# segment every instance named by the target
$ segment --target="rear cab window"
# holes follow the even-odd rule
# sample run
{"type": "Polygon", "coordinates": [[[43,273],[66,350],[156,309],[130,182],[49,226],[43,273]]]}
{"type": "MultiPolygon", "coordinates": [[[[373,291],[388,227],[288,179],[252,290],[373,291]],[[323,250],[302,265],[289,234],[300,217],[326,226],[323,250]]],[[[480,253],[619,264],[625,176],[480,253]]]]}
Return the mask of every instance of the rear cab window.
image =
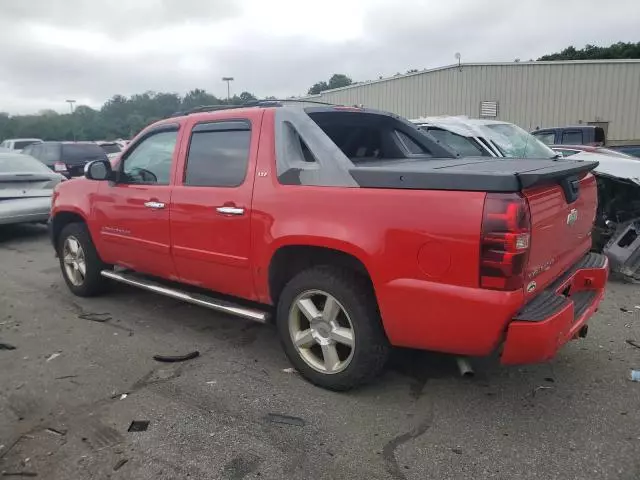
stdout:
{"type": "Polygon", "coordinates": [[[479,146],[473,139],[459,135],[444,129],[438,128],[430,128],[422,128],[425,130],[435,138],[446,145],[451,147],[463,156],[490,156],[489,152],[479,146]]]}
{"type": "Polygon", "coordinates": [[[569,131],[564,131],[562,134],[562,144],[569,145],[579,145],[583,144],[583,132],[579,130],[571,130],[569,131]]]}
{"type": "Polygon", "coordinates": [[[551,145],[555,144],[555,132],[551,131],[551,132],[546,131],[548,132],[534,132],[532,135],[536,137],[538,140],[547,145],[551,145]]]}

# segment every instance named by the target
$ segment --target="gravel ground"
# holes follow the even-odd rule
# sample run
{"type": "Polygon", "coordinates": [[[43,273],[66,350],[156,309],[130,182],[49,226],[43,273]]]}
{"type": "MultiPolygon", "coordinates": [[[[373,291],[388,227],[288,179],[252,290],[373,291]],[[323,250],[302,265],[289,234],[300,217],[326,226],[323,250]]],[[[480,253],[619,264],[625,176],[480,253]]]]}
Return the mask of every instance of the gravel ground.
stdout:
{"type": "Polygon", "coordinates": [[[567,345],[553,362],[541,365],[505,369],[492,359],[474,360],[475,378],[460,378],[452,357],[405,350],[395,351],[389,368],[375,384],[347,394],[327,392],[307,383],[289,368],[273,327],[251,323],[123,286],[103,297],[91,299],[74,298],[65,287],[43,226],[23,226],[0,230],[0,341],[17,347],[13,350],[0,350],[0,473],[32,473],[43,479],[286,479],[290,478],[337,479],[640,479],[640,384],[629,381],[630,368],[640,368],[640,350],[625,342],[629,338],[640,342],[640,286],[610,283],[606,300],[591,324],[588,338],[567,345]],[[199,350],[199,358],[176,364],[155,362],[153,354],[178,354],[199,350]],[[149,421],[146,431],[128,432],[132,421],[149,421]]]}

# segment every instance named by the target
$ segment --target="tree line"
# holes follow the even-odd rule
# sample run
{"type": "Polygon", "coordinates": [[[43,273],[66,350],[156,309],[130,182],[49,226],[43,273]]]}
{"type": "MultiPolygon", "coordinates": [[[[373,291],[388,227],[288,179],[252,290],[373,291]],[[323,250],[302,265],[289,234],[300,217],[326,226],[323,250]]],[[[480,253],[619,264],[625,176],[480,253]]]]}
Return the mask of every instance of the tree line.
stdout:
{"type": "MultiPolygon", "coordinates": [[[[183,96],[173,93],[146,92],[128,97],[116,94],[97,110],[85,105],[78,106],[71,114],[60,114],[52,110],[46,110],[34,115],[11,115],[0,112],[0,140],[8,138],[34,137],[46,140],[109,140],[119,138],[130,138],[146,126],[160,119],[165,118],[179,111],[185,111],[203,105],[219,105],[227,103],[227,99],[220,99],[202,89],[194,89],[183,96]]],[[[570,46],[559,52],[540,57],[538,61],[611,59],[640,58],[640,43],[629,43],[619,42],[606,47],[587,45],[581,49],[570,46]]],[[[336,72],[326,81],[318,81],[309,88],[308,94],[318,94],[323,91],[357,84],[348,75],[336,72]]],[[[254,95],[246,91],[231,98],[228,102],[237,106],[257,99],[254,95]]],[[[417,72],[417,69],[410,69],[407,73],[417,72]]]]}
{"type": "Polygon", "coordinates": [[[146,92],[128,97],[120,95],[113,96],[98,110],[85,105],[78,105],[72,113],[60,114],[52,110],[45,110],[33,115],[11,115],[0,112],[0,139],[33,137],[45,140],[106,140],[131,138],[146,126],[156,121],[170,116],[177,112],[189,110],[202,105],[242,104],[257,100],[255,96],[247,91],[228,99],[220,99],[202,89],[194,89],[183,96],[173,93],[146,92]]]}

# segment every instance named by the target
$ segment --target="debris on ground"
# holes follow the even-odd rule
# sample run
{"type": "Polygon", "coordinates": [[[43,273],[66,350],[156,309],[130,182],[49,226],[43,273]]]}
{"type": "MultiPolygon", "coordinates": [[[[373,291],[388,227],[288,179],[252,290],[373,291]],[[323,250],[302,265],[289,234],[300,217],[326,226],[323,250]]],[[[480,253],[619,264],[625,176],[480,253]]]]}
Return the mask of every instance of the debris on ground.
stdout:
{"type": "Polygon", "coordinates": [[[217,383],[218,382],[214,380],[212,381],[207,381],[206,384],[209,385],[213,385],[217,383]]]}
{"type": "Polygon", "coordinates": [[[5,477],[36,477],[39,475],[35,472],[2,472],[2,476],[5,477]]]}
{"type": "Polygon", "coordinates": [[[627,345],[628,344],[639,349],[640,349],[640,342],[634,341],[636,340],[628,339],[626,341],[627,345]]]}
{"type": "Polygon", "coordinates": [[[123,467],[128,461],[128,459],[121,459],[114,465],[113,470],[116,471],[123,467]]]}
{"type": "Polygon", "coordinates": [[[284,373],[295,373],[297,372],[295,368],[286,368],[282,370],[284,373]]]}
{"type": "Polygon", "coordinates": [[[556,381],[551,377],[546,377],[545,376],[544,381],[551,383],[553,383],[556,381]]]}
{"type": "Polygon", "coordinates": [[[15,350],[16,348],[15,346],[5,343],[1,343],[0,341],[0,350],[15,350]]]}
{"type": "Polygon", "coordinates": [[[52,434],[59,436],[63,436],[66,434],[66,430],[60,430],[49,427],[49,428],[46,429],[46,431],[52,434]]]}
{"type": "Polygon", "coordinates": [[[270,413],[265,416],[265,419],[273,423],[277,423],[290,425],[297,426],[305,426],[306,422],[302,419],[298,417],[295,417],[284,415],[270,413]]]}
{"type": "Polygon", "coordinates": [[[634,370],[632,369],[630,373],[630,377],[631,381],[636,382],[640,382],[640,370],[634,370]]]}
{"type": "Polygon", "coordinates": [[[180,362],[190,360],[195,358],[199,356],[199,351],[194,351],[184,355],[173,356],[161,355],[153,355],[153,359],[160,362],[165,362],[169,363],[174,362],[180,362]]]}
{"type": "Polygon", "coordinates": [[[532,398],[535,397],[536,393],[541,390],[546,390],[554,388],[550,386],[537,386],[532,390],[531,395],[532,398]]]}
{"type": "Polygon", "coordinates": [[[58,380],[74,378],[77,378],[78,375],[64,375],[66,376],[57,377],[54,379],[58,380]]]}
{"type": "Polygon", "coordinates": [[[104,313],[83,313],[78,315],[78,318],[95,322],[102,323],[106,322],[112,319],[111,315],[106,312],[104,313]]]}
{"type": "Polygon", "coordinates": [[[58,352],[51,354],[46,360],[46,362],[51,362],[49,361],[53,360],[61,355],[61,353],[59,352],[58,352]]]}
{"type": "Polygon", "coordinates": [[[451,449],[453,453],[460,455],[464,452],[463,451],[462,448],[456,447],[451,449]]]}
{"type": "Polygon", "coordinates": [[[132,421],[127,431],[130,432],[141,432],[146,431],[150,423],[150,421],[142,420],[144,421],[132,421]]]}

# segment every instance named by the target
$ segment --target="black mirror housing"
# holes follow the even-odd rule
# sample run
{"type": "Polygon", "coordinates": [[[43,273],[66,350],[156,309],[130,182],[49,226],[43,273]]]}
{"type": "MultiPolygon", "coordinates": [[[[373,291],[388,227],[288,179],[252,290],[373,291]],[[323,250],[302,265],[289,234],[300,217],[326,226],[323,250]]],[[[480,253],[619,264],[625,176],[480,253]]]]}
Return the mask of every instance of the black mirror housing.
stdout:
{"type": "Polygon", "coordinates": [[[112,180],[114,176],[113,173],[110,162],[103,160],[96,160],[91,162],[90,162],[85,165],[84,174],[85,178],[97,181],[112,180]]]}

